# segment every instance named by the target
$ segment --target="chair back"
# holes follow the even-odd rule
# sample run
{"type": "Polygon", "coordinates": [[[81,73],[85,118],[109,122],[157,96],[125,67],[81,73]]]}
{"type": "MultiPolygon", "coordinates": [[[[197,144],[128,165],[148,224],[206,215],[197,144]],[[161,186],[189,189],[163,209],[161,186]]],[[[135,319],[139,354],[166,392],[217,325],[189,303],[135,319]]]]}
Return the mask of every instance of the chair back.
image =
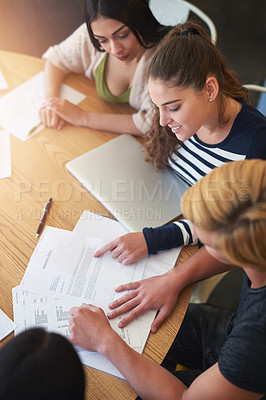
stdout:
{"type": "Polygon", "coordinates": [[[256,108],[265,116],[266,116],[266,79],[265,77],[264,86],[257,85],[253,84],[246,84],[242,85],[244,86],[250,91],[259,92],[260,94],[256,108]]]}
{"type": "Polygon", "coordinates": [[[215,25],[211,19],[202,11],[199,8],[185,0],[149,0],[149,6],[154,15],[159,22],[165,25],[175,25],[179,23],[183,23],[187,21],[189,17],[189,13],[192,12],[200,18],[208,27],[212,41],[216,44],[217,38],[217,31],[215,25]]]}

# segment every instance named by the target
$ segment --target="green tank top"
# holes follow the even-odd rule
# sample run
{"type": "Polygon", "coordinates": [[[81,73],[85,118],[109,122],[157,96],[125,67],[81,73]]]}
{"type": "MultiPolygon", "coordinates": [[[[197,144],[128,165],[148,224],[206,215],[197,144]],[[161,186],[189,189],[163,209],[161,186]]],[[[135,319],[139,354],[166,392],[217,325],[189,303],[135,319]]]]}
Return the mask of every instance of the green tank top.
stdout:
{"type": "Polygon", "coordinates": [[[106,84],[104,77],[105,64],[107,59],[107,53],[100,63],[97,67],[95,71],[95,78],[96,88],[98,93],[100,97],[109,102],[114,103],[128,103],[129,101],[130,94],[131,88],[129,88],[120,96],[115,96],[111,94],[106,84]]]}

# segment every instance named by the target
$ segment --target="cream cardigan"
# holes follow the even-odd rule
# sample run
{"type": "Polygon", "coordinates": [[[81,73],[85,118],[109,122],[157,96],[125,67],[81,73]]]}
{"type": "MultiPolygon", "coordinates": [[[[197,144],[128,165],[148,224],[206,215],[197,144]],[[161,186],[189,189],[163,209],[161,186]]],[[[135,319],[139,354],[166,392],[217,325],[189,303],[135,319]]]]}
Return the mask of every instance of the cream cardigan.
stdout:
{"type": "MultiPolygon", "coordinates": [[[[94,72],[106,53],[97,51],[93,46],[89,37],[86,24],[84,23],[66,39],[59,44],[49,47],[42,57],[47,60],[60,69],[67,73],[71,72],[78,73],[83,73],[88,78],[94,80],[94,72]]],[[[133,120],[136,126],[142,133],[146,133],[151,128],[152,116],[152,108],[147,85],[147,72],[149,64],[156,47],[155,45],[153,48],[145,51],[138,64],[134,77],[130,94],[129,103],[138,112],[133,114],[133,120]]]]}

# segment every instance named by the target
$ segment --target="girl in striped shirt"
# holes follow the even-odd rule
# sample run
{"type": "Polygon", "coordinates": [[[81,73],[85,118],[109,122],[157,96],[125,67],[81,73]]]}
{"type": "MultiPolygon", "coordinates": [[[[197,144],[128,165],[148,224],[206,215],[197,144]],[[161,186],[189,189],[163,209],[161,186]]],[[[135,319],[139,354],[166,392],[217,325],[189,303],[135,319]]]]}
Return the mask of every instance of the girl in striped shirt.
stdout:
{"type": "MultiPolygon", "coordinates": [[[[233,72],[228,69],[222,55],[202,28],[196,24],[189,22],[185,24],[179,24],[166,36],[152,60],[150,65],[148,86],[152,101],[157,108],[157,124],[148,136],[146,146],[149,157],[159,167],[166,165],[192,185],[213,169],[227,162],[255,158],[266,159],[266,118],[253,107],[248,104],[249,96],[247,91],[233,72]]],[[[111,255],[126,266],[149,254],[154,254],[158,251],[189,244],[197,244],[198,240],[192,231],[192,223],[186,219],[156,228],[144,228],[142,232],[130,233],[112,241],[94,254],[98,257],[107,251],[111,251],[111,255]]],[[[153,278],[153,283],[149,287],[149,280],[143,284],[122,285],[119,290],[135,289],[109,306],[113,309],[109,316],[114,317],[127,311],[132,310],[121,322],[121,328],[147,309],[156,308],[159,312],[152,325],[152,331],[156,331],[165,318],[170,312],[176,298],[163,293],[163,278],[153,278]],[[144,301],[148,296],[150,301],[144,301]]],[[[186,263],[198,263],[199,268],[204,264],[214,262],[202,246],[186,263]]],[[[239,191],[246,191],[245,182],[239,182],[239,191]]]]}

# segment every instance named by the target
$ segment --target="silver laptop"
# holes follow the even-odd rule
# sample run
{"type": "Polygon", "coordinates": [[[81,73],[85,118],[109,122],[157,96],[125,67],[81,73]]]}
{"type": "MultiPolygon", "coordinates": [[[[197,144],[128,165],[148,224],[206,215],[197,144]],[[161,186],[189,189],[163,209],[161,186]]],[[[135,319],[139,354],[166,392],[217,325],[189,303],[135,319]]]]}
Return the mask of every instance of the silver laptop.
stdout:
{"type": "Polygon", "coordinates": [[[180,199],[189,186],[169,169],[157,170],[151,162],[146,162],[144,149],[140,142],[131,135],[123,134],[104,144],[67,163],[66,167],[75,178],[99,201],[103,204],[108,211],[130,231],[140,231],[145,227],[156,227],[169,222],[181,214],[180,199]]]}

